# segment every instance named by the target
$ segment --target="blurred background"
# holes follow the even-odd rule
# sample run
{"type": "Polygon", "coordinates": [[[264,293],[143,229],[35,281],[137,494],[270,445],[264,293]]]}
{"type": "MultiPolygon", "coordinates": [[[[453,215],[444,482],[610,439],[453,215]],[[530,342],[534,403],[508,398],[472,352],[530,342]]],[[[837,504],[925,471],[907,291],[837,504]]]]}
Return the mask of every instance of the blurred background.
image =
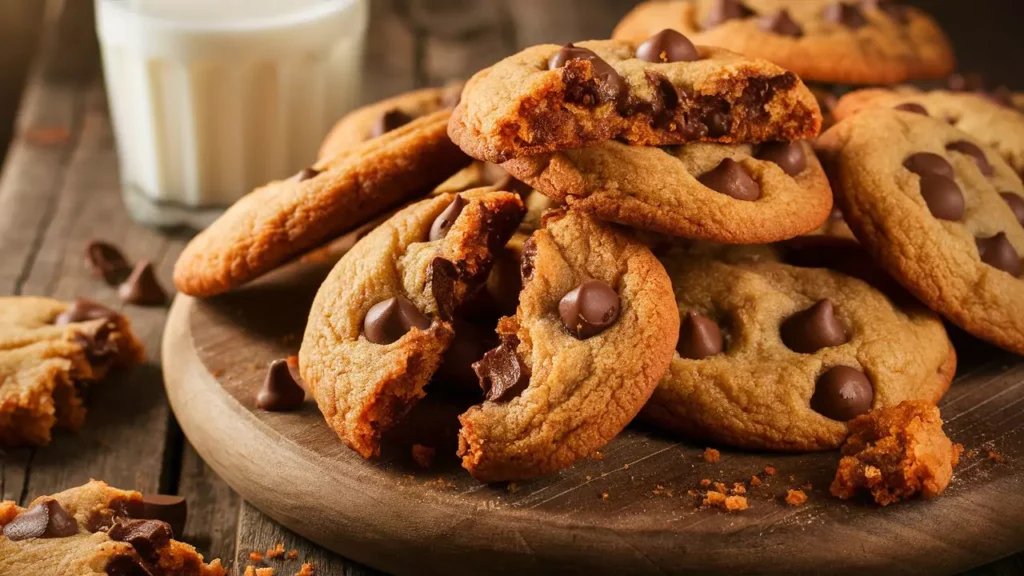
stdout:
{"type": "MultiPolygon", "coordinates": [[[[371,18],[366,56],[366,77],[361,88],[360,101],[368,102],[419,86],[438,85],[462,78],[525,46],[543,42],[565,43],[569,41],[607,37],[618,20],[635,4],[636,0],[371,0],[371,18]]],[[[1024,91],[1024,43],[1020,31],[1024,7],[1022,0],[907,0],[933,14],[948,32],[958,52],[960,71],[982,73],[990,89],[1002,85],[1024,91]]],[[[70,25],[74,19],[93,19],[93,0],[0,0],[0,158],[4,157],[27,71],[42,42],[43,23],[47,17],[67,20],[56,28],[77,35],[94,28],[70,25]]],[[[50,72],[69,82],[91,82],[99,80],[99,58],[79,53],[67,58],[67,65],[50,72]]],[[[73,43],[79,50],[99,52],[94,38],[84,37],[73,43]]]]}

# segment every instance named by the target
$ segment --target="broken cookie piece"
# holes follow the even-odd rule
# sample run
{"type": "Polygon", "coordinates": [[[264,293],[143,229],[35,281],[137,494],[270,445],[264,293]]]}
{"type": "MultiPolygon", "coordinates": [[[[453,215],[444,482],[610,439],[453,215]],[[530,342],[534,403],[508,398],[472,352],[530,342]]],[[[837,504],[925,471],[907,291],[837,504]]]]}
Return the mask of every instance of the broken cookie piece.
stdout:
{"type": "Polygon", "coordinates": [[[927,499],[935,498],[943,492],[951,481],[954,469],[958,464],[962,446],[951,442],[942,429],[942,422],[938,408],[929,403],[920,401],[905,401],[894,407],[878,409],[849,422],[850,436],[842,448],[843,456],[830,489],[833,495],[842,499],[853,498],[859,491],[868,491],[879,505],[885,506],[918,494],[927,499]]]}

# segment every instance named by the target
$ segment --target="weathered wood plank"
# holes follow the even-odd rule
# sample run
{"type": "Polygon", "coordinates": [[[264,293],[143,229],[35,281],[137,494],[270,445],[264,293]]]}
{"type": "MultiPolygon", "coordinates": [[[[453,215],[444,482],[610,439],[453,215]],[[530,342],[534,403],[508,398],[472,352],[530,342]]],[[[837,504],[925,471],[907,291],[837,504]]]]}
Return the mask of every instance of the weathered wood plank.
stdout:
{"type": "Polygon", "coordinates": [[[205,464],[192,447],[185,441],[177,493],[186,497],[188,501],[189,511],[184,534],[185,539],[194,546],[207,558],[221,558],[224,565],[230,565],[236,554],[236,540],[241,498],[205,464]]]}
{"type": "Polygon", "coordinates": [[[4,157],[12,134],[14,121],[31,61],[34,53],[42,24],[44,3],[38,0],[0,0],[0,166],[4,157]]]}

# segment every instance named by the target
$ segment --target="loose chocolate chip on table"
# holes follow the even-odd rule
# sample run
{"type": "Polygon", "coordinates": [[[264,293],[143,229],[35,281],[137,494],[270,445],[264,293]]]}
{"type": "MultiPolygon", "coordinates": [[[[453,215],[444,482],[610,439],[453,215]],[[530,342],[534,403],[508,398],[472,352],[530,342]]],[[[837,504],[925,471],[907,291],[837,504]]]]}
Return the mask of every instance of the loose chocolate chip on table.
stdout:
{"type": "Polygon", "coordinates": [[[951,143],[946,146],[947,150],[955,151],[972,157],[975,161],[979,169],[985,176],[993,176],[994,170],[981,148],[971,142],[964,140],[951,143]]]}
{"type": "Polygon", "coordinates": [[[383,113],[378,119],[372,127],[370,136],[374,138],[379,137],[387,133],[403,126],[413,121],[414,117],[398,109],[392,109],[383,113]]]}
{"type": "Polygon", "coordinates": [[[402,296],[396,296],[378,303],[371,307],[367,313],[364,322],[364,333],[368,341],[377,344],[389,344],[395,342],[408,332],[414,328],[425,330],[430,326],[430,320],[418,310],[412,302],[402,296]]]}
{"type": "Polygon", "coordinates": [[[709,28],[717,26],[729,20],[746,18],[754,15],[754,12],[748,8],[739,0],[716,0],[712,6],[705,22],[705,27],[709,28]]]}
{"type": "Polygon", "coordinates": [[[986,264],[1006,272],[1015,277],[1020,277],[1021,271],[1021,263],[1020,256],[1009,241],[1005,233],[1001,232],[990,238],[976,238],[977,247],[982,261],[986,264]]]}
{"type": "Polygon", "coordinates": [[[67,513],[55,499],[46,499],[20,514],[3,528],[3,535],[12,541],[18,541],[36,538],[59,538],[72,536],[78,534],[79,528],[76,520],[67,513]]]}
{"type": "Polygon", "coordinates": [[[108,531],[108,535],[113,541],[130,543],[139,555],[146,561],[155,562],[159,557],[160,550],[168,546],[174,535],[171,526],[166,522],[158,520],[142,519],[131,519],[117,518],[108,531]]]}
{"type": "Polygon", "coordinates": [[[564,327],[571,334],[579,339],[586,339],[596,335],[608,328],[618,319],[620,311],[620,298],[614,289],[605,282],[598,280],[588,280],[564,296],[559,303],[559,314],[564,327]]]}
{"type": "Polygon", "coordinates": [[[639,46],[636,54],[639,59],[652,63],[689,62],[699,60],[700,56],[694,44],[685,36],[675,30],[665,29],[651,37],[639,46]]]}
{"type": "Polygon", "coordinates": [[[105,319],[112,321],[120,317],[119,313],[99,303],[89,299],[83,298],[77,298],[67,310],[58,315],[54,322],[57,325],[61,326],[73,323],[85,322],[98,319],[105,319]]]}
{"type": "Polygon", "coordinates": [[[709,318],[690,310],[682,320],[677,350],[681,357],[698,360],[720,354],[724,348],[723,338],[718,324],[709,318]]]}
{"type": "Polygon", "coordinates": [[[291,374],[286,359],[279,359],[272,362],[265,377],[263,386],[256,398],[256,403],[259,408],[268,411],[288,411],[295,410],[301,407],[305,397],[305,391],[296,381],[291,374]]]}
{"type": "Polygon", "coordinates": [[[459,193],[438,217],[434,220],[429,233],[429,240],[434,241],[441,240],[446,236],[468,202],[459,193]]]}
{"type": "Polygon", "coordinates": [[[552,70],[564,67],[570,60],[585,60],[591,63],[594,77],[601,81],[606,100],[619,100],[626,94],[627,88],[625,81],[611,65],[589,49],[577,47],[570,43],[563,47],[549,59],[549,69],[552,70]]]}
{"type": "Polygon", "coordinates": [[[796,352],[810,354],[827,347],[839,346],[848,342],[848,337],[844,328],[835,315],[833,301],[824,299],[805,310],[796,313],[788,318],[781,324],[780,331],[783,342],[787,347],[796,352]]]}
{"type": "Polygon", "coordinates": [[[1001,196],[1009,206],[1020,223],[1024,226],[1024,198],[1012,192],[1002,192],[1001,196]]]}
{"type": "Polygon", "coordinates": [[[787,9],[781,9],[773,14],[768,15],[761,18],[759,25],[761,29],[766,32],[770,32],[784,36],[795,37],[801,37],[803,34],[801,27],[792,19],[787,9]]]}
{"type": "Polygon", "coordinates": [[[128,278],[118,287],[118,296],[124,302],[131,304],[146,306],[159,306],[166,303],[167,295],[157,279],[152,263],[147,260],[142,260],[135,267],[128,278]]]}
{"type": "Polygon", "coordinates": [[[860,9],[857,5],[844,2],[837,2],[826,7],[823,16],[824,20],[845,26],[849,28],[856,29],[862,27],[867,24],[867,20],[860,9]]]}
{"type": "Polygon", "coordinates": [[[115,246],[109,243],[101,241],[91,241],[86,248],[86,264],[93,274],[103,279],[109,286],[116,286],[130,274],[131,268],[122,252],[115,246]]]}
{"type": "Polygon", "coordinates": [[[955,175],[953,167],[946,159],[939,155],[932,153],[923,152],[910,155],[904,162],[904,167],[910,171],[922,176],[931,174],[943,176],[953,179],[955,175]]]}
{"type": "Polygon", "coordinates": [[[926,116],[930,116],[927,110],[923,105],[917,103],[909,102],[907,103],[901,104],[895,107],[896,110],[899,110],[909,112],[926,116]]]}
{"type": "Polygon", "coordinates": [[[312,167],[306,167],[296,174],[294,178],[298,182],[303,182],[310,179],[314,178],[322,172],[312,167]]]}
{"type": "Polygon", "coordinates": [[[479,379],[480,385],[484,392],[486,400],[495,402],[512,400],[524,391],[529,385],[530,373],[528,367],[523,363],[516,350],[519,344],[518,338],[511,336],[504,339],[500,346],[486,353],[481,360],[473,364],[473,368],[479,379]]]}
{"type": "Polygon", "coordinates": [[[811,400],[812,409],[828,418],[839,421],[848,421],[858,416],[869,412],[873,403],[873,388],[867,376],[859,370],[845,366],[836,366],[824,373],[817,381],[816,388],[811,400]]]}
{"type": "Polygon", "coordinates": [[[145,494],[143,500],[136,513],[133,517],[139,519],[158,520],[168,523],[172,530],[172,539],[175,535],[182,536],[184,527],[187,517],[187,501],[185,497],[175,495],[145,494]]]}
{"type": "Polygon", "coordinates": [[[718,192],[739,200],[748,201],[753,201],[760,198],[761,192],[760,186],[753,179],[740,163],[726,157],[717,167],[698,178],[699,183],[718,192]]]}
{"type": "Polygon", "coordinates": [[[944,176],[931,174],[920,177],[921,193],[932,215],[939,219],[953,221],[958,221],[962,219],[965,211],[965,201],[961,190],[955,181],[944,176]]]}
{"type": "Polygon", "coordinates": [[[758,151],[756,157],[759,159],[772,162],[779,166],[786,173],[791,176],[795,176],[803,172],[806,167],[807,163],[805,151],[803,145],[799,142],[776,142],[763,145],[758,151]]]}

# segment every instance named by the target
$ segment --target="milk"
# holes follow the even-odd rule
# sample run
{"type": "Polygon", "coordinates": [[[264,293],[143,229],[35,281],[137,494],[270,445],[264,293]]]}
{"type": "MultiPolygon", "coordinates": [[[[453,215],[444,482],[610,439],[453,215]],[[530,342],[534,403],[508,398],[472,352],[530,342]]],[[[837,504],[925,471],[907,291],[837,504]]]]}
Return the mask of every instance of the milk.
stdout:
{"type": "Polygon", "coordinates": [[[320,141],[335,120],[354,105],[361,81],[361,63],[368,8],[368,0],[95,0],[108,96],[116,135],[125,201],[133,216],[146,223],[163,226],[186,224],[202,228],[222,209],[259,185],[291,175],[314,161],[320,141]]]}

